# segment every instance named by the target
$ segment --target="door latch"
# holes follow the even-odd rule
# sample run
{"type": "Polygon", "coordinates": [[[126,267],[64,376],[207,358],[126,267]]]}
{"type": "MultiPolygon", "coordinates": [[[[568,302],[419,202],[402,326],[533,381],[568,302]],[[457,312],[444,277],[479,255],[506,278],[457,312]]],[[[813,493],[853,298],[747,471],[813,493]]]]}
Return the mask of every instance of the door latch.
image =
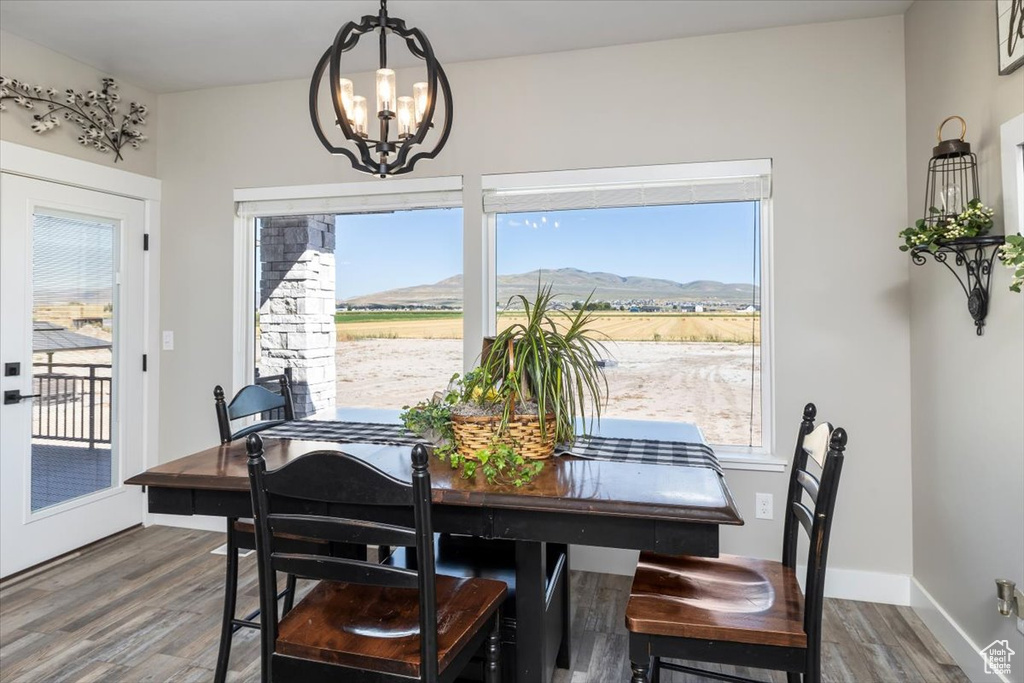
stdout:
{"type": "Polygon", "coordinates": [[[14,390],[8,390],[3,392],[3,405],[9,405],[16,404],[27,399],[40,397],[42,394],[30,395],[22,395],[20,391],[16,389],[14,390]]]}

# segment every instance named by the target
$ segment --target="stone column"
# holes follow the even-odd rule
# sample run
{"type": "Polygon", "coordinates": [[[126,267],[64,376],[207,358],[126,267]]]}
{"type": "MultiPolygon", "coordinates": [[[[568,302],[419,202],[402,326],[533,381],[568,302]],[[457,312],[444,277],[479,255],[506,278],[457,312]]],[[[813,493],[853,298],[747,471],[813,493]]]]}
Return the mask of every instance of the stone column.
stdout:
{"type": "Polygon", "coordinates": [[[336,387],[335,356],[336,349],[335,312],[335,227],[333,214],[262,218],[260,234],[260,293],[259,320],[261,357],[257,366],[261,376],[281,374],[290,369],[296,417],[335,407],[336,387]]]}

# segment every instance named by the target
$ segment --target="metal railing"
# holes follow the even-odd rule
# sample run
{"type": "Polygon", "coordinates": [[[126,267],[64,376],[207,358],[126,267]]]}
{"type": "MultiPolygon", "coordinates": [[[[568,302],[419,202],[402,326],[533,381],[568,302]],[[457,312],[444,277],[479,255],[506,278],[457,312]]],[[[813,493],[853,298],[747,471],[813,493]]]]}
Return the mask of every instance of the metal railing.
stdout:
{"type": "Polygon", "coordinates": [[[32,365],[37,369],[33,374],[33,394],[38,395],[33,404],[33,438],[38,438],[87,443],[91,449],[97,443],[106,444],[111,442],[112,394],[111,365],[51,363],[40,362],[32,365]]]}

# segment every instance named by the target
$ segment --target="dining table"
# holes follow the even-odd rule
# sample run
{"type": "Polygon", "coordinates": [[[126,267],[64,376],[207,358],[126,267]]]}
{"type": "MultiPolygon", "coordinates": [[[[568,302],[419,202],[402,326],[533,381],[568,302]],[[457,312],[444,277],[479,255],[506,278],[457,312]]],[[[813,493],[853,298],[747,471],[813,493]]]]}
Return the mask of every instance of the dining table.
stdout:
{"type": "MultiPolygon", "coordinates": [[[[521,487],[487,483],[480,475],[468,479],[437,458],[430,463],[434,530],[446,534],[510,541],[514,546],[515,614],[512,680],[521,683],[548,683],[556,667],[570,667],[569,546],[578,545],[714,557],[719,554],[719,529],[724,525],[744,524],[716,460],[714,467],[655,464],[659,458],[596,459],[567,453],[550,458],[534,479],[521,487]]],[[[252,517],[245,440],[241,439],[165,462],[127,480],[127,484],[145,486],[150,513],[215,516],[230,519],[252,517]]],[[[270,429],[263,443],[268,469],[274,469],[315,450],[337,449],[364,460],[400,479],[411,480],[410,447],[372,443],[374,426],[397,425],[399,412],[391,410],[340,408],[321,412],[302,420],[306,430],[341,422],[366,426],[365,443],[358,432],[348,434],[345,442],[275,437],[270,429]]],[[[710,452],[701,430],[694,424],[604,418],[591,429],[593,435],[640,444],[642,453],[656,453],[657,444],[697,445],[710,452]]]]}

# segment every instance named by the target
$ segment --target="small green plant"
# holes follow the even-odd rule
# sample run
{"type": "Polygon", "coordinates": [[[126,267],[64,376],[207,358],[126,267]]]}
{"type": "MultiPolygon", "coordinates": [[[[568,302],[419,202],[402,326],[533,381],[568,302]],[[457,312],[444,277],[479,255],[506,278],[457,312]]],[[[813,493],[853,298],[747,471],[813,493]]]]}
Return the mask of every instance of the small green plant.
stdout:
{"type": "Polygon", "coordinates": [[[589,298],[571,313],[555,309],[551,285],[544,287],[540,282],[533,302],[522,296],[511,297],[505,310],[521,306],[525,314],[525,323],[516,322],[498,334],[480,366],[462,377],[454,376],[444,394],[438,394],[430,401],[406,408],[401,417],[407,429],[438,443],[433,452],[469,479],[482,472],[488,483],[520,487],[531,481],[543,468],[543,461],[527,458],[519,452],[521,445],[509,433],[510,420],[525,409],[538,415],[542,437],[552,433],[558,443],[574,441],[578,418],[600,416],[601,404],[607,396],[607,383],[598,362],[602,345],[593,339],[591,326],[593,315],[589,298]],[[486,415],[498,418],[489,445],[468,457],[457,451],[451,420],[455,411],[462,415],[486,415]]]}
{"type": "Polygon", "coordinates": [[[541,461],[530,461],[517,453],[515,445],[507,443],[497,433],[489,448],[478,450],[471,459],[459,454],[455,442],[451,419],[453,407],[462,404],[473,404],[481,406],[500,406],[505,398],[500,393],[492,391],[485,394],[479,383],[480,369],[476,369],[463,377],[458,374],[453,375],[445,392],[436,394],[431,400],[421,402],[413,406],[405,406],[400,416],[405,428],[433,442],[435,455],[454,469],[460,470],[464,478],[473,478],[479,470],[490,484],[505,484],[520,487],[532,480],[544,468],[541,461]]]}
{"type": "Polygon", "coordinates": [[[1022,286],[1024,286],[1024,236],[1017,234],[1006,235],[1005,242],[999,249],[999,257],[1001,261],[1006,267],[1014,270],[1013,277],[1009,289],[1014,292],[1021,293],[1022,286]]]}
{"type": "MultiPolygon", "coordinates": [[[[593,312],[589,309],[590,297],[575,311],[556,310],[551,285],[543,286],[540,282],[533,302],[521,295],[511,297],[505,309],[522,306],[526,322],[516,322],[496,335],[487,358],[483,360],[473,384],[487,393],[496,392],[505,399],[502,414],[502,428],[508,425],[517,401],[537,403],[542,436],[552,429],[557,442],[572,442],[575,438],[578,419],[587,416],[600,420],[602,403],[606,401],[608,385],[598,360],[606,349],[594,337],[601,334],[592,328],[593,312]]],[[[581,420],[584,434],[588,431],[587,421],[581,420]]]]}
{"type": "MultiPolygon", "coordinates": [[[[994,211],[981,203],[979,199],[975,198],[969,201],[966,209],[956,217],[944,217],[933,223],[929,223],[923,218],[916,221],[915,226],[904,229],[898,235],[904,239],[904,244],[899,247],[901,251],[907,251],[913,248],[923,246],[933,253],[937,252],[942,244],[956,239],[983,236],[992,228],[994,211]]],[[[929,210],[932,214],[941,215],[942,211],[932,206],[929,210]]]]}
{"type": "Polygon", "coordinates": [[[458,372],[451,378],[447,392],[428,401],[422,401],[414,406],[404,406],[400,418],[405,428],[414,433],[439,443],[443,441],[452,442],[453,438],[451,426],[451,408],[459,397],[459,390],[452,388],[458,385],[460,378],[458,372]]]}

